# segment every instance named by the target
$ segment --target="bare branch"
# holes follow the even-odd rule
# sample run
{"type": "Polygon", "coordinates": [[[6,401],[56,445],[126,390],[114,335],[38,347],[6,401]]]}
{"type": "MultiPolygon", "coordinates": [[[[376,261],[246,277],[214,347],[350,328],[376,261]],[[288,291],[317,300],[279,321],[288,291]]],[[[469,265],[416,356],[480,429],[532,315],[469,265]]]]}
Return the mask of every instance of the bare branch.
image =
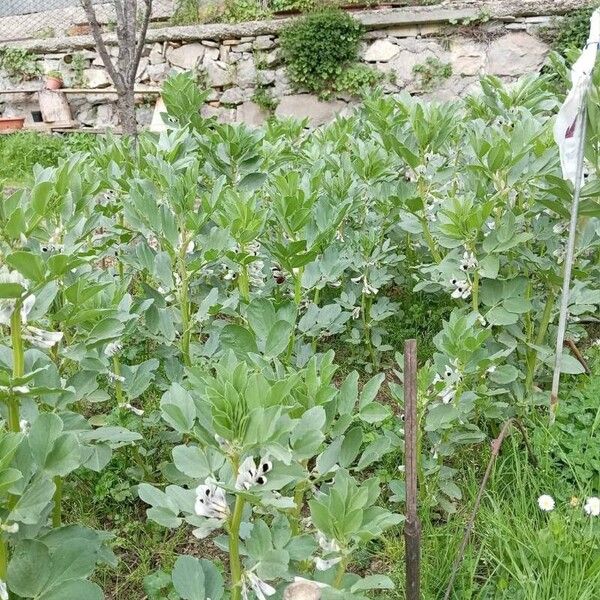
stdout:
{"type": "Polygon", "coordinates": [[[145,9],[136,44],[136,48],[133,62],[134,66],[131,84],[134,85],[138,67],[139,66],[144,48],[146,36],[151,16],[152,8],[152,0],[144,0],[145,5],[145,9]]]}
{"type": "Polygon", "coordinates": [[[102,36],[102,31],[92,4],[92,0],[80,0],[82,7],[85,11],[86,17],[91,27],[92,35],[97,46],[97,49],[101,59],[116,88],[122,88],[125,82],[117,70],[108,51],[107,47],[102,36]]]}

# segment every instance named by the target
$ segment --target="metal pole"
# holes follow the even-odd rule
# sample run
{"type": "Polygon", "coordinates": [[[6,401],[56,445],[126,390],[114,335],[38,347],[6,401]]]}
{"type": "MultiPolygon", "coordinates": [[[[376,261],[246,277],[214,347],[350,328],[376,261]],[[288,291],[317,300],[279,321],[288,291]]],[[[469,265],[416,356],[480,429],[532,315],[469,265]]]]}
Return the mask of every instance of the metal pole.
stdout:
{"type": "Polygon", "coordinates": [[[406,600],[420,600],[420,549],[421,527],[417,511],[418,495],[417,463],[418,441],[417,392],[417,343],[415,339],[405,341],[404,354],[404,403],[405,425],[405,466],[406,488],[406,522],[404,531],[406,554],[406,600]]]}
{"type": "MultiPolygon", "coordinates": [[[[571,214],[568,240],[565,259],[562,292],[562,297],[557,336],[555,365],[554,369],[550,405],[550,423],[554,422],[558,406],[558,396],[562,363],[562,357],[568,314],[572,269],[577,229],[579,205],[582,185],[587,116],[585,105],[578,118],[579,122],[577,130],[581,131],[580,142],[577,158],[573,200],[571,208],[571,214]]],[[[582,102],[585,102],[585,94],[582,102]]]]}

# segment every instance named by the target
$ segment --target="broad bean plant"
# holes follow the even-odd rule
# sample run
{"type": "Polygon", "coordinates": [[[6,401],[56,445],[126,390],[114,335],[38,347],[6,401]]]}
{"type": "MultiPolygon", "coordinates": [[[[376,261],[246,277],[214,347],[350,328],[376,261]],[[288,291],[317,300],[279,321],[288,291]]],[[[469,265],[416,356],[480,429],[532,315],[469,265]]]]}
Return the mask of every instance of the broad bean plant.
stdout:
{"type": "MultiPolygon", "coordinates": [[[[444,299],[450,314],[433,340],[435,352],[421,361],[418,381],[420,502],[429,512],[452,513],[461,497],[452,458],[466,446],[481,446],[507,417],[523,415],[542,403],[551,365],[571,189],[562,178],[551,127],[560,100],[549,77],[525,78],[506,88],[494,76],[482,79],[481,91],[459,103],[427,104],[413,98],[372,95],[356,113],[313,132],[296,121],[274,121],[259,129],[221,124],[198,116],[203,97],[190,74],[179,74],[164,85],[167,131],[130,140],[107,137],[96,151],[74,155],[57,167],[36,169],[23,189],[5,193],[0,208],[0,394],[4,423],[0,438],[0,598],[96,600],[103,591],[88,578],[99,564],[114,564],[109,534],[62,522],[62,485],[77,469],[103,470],[116,452],[127,457],[149,520],[169,529],[184,527],[213,550],[202,557],[184,555],[149,583],[160,598],[197,600],[281,598],[286,584],[295,580],[317,581],[324,598],[369,598],[370,591],[394,586],[385,574],[362,576],[352,566],[357,549],[403,521],[402,504],[403,378],[401,348],[389,332],[391,319],[409,311],[403,299],[413,292],[444,299]],[[164,430],[162,455],[144,441],[149,426],[164,430]]],[[[600,220],[597,132],[598,94],[590,96],[590,133],[568,334],[575,343],[586,333],[581,322],[598,310],[600,220]]],[[[583,372],[576,359],[566,352],[562,361],[567,374],[583,372]]]]}

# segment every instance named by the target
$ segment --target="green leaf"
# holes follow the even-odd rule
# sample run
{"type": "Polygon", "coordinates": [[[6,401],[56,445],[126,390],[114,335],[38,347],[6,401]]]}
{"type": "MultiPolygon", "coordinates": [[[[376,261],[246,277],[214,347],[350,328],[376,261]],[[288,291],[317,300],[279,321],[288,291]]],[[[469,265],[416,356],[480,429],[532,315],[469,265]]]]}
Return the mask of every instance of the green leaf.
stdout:
{"type": "Polygon", "coordinates": [[[25,524],[37,524],[41,514],[46,508],[51,501],[55,490],[55,485],[46,473],[39,473],[28,485],[10,514],[8,520],[21,522],[25,524]]]}
{"type": "Polygon", "coordinates": [[[163,394],[160,405],[163,419],[176,430],[182,433],[190,432],[193,427],[196,416],[196,409],[192,397],[182,386],[177,383],[173,383],[167,392],[163,394]]]}
{"type": "Polygon", "coordinates": [[[388,407],[376,402],[372,402],[363,408],[359,412],[360,419],[371,424],[383,421],[391,415],[391,409],[388,407]]]}
{"type": "Polygon", "coordinates": [[[26,251],[18,251],[11,254],[6,257],[6,262],[20,273],[27,279],[37,283],[43,281],[45,272],[44,264],[40,256],[26,251]]]}
{"type": "Polygon", "coordinates": [[[394,589],[394,582],[387,576],[379,574],[375,574],[364,577],[352,585],[351,590],[352,592],[375,589],[394,589]]]}
{"type": "Polygon", "coordinates": [[[0,298],[20,298],[25,290],[20,284],[14,283],[0,283],[0,298]]]}
{"type": "Polygon", "coordinates": [[[58,586],[44,593],[35,600],[104,600],[104,595],[100,587],[95,583],[85,580],[78,579],[64,582],[58,586]]]}
{"type": "Polygon", "coordinates": [[[43,591],[51,573],[51,561],[48,549],[41,541],[33,540],[22,540],[16,547],[8,567],[8,581],[11,591],[25,598],[35,598],[43,591]]]}
{"type": "Polygon", "coordinates": [[[221,331],[219,339],[224,348],[233,350],[236,355],[240,358],[244,358],[251,353],[259,353],[254,334],[247,329],[239,325],[233,324],[228,324],[221,331]]]}
{"type": "Polygon", "coordinates": [[[282,353],[287,348],[293,329],[293,324],[283,320],[278,320],[273,326],[270,331],[265,344],[265,355],[268,357],[275,357],[282,353]]]}
{"type": "Polygon", "coordinates": [[[519,374],[519,370],[515,367],[511,365],[502,365],[497,367],[493,372],[489,373],[489,378],[496,383],[503,385],[508,384],[516,380],[519,374]]]}
{"type": "Polygon", "coordinates": [[[359,409],[361,410],[373,401],[377,395],[381,386],[381,385],[385,378],[385,374],[381,373],[371,378],[364,386],[361,392],[359,402],[359,409]]]}
{"type": "Polygon", "coordinates": [[[172,576],[173,584],[176,591],[183,600],[205,600],[205,582],[204,571],[199,559],[189,556],[180,556],[177,560],[173,569],[172,576]]]}

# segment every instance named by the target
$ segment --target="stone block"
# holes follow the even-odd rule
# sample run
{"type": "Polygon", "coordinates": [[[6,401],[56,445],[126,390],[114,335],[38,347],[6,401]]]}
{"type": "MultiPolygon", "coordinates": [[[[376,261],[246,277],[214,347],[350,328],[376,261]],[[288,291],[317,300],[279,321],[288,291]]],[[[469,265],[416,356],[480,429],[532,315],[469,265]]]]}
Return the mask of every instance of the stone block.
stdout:
{"type": "Polygon", "coordinates": [[[172,65],[188,70],[194,69],[201,63],[205,53],[205,47],[199,43],[192,43],[190,44],[186,44],[177,48],[169,48],[166,55],[168,62],[172,65]]]}
{"type": "Polygon", "coordinates": [[[399,54],[400,48],[395,44],[386,39],[382,39],[374,41],[367,49],[364,55],[364,60],[367,62],[387,62],[399,54]]]}
{"type": "Polygon", "coordinates": [[[338,100],[327,102],[320,101],[317,96],[310,94],[294,94],[296,95],[285,96],[282,98],[275,112],[276,117],[285,118],[308,119],[310,125],[314,127],[324,124],[334,119],[336,115],[346,108],[346,103],[338,100]]]}
{"type": "Polygon", "coordinates": [[[525,74],[538,72],[541,68],[549,51],[549,46],[535,37],[523,32],[511,32],[491,42],[487,54],[486,73],[499,76],[517,77],[525,74]]]}

